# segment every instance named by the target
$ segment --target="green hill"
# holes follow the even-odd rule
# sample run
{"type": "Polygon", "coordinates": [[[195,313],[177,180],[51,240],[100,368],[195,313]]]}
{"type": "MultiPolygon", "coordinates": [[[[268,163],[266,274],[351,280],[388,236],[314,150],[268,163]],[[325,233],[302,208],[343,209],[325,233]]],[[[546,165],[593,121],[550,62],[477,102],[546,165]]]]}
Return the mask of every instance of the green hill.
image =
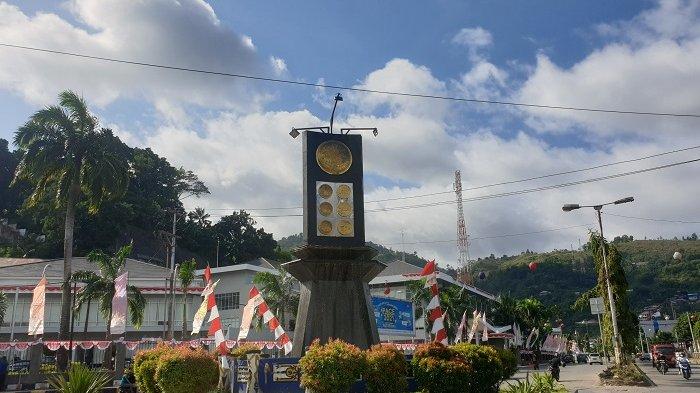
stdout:
{"type": "MultiPolygon", "coordinates": [[[[594,265],[592,257],[588,251],[555,250],[547,253],[525,253],[515,256],[496,258],[490,257],[476,261],[474,273],[486,272],[486,279],[476,281],[476,285],[491,292],[506,294],[519,298],[531,296],[539,298],[546,304],[558,306],[565,324],[571,327],[573,322],[591,318],[589,311],[575,312],[569,308],[578,296],[595,285],[594,265]],[[527,267],[533,261],[539,265],[534,272],[527,267]]],[[[663,313],[672,314],[668,300],[680,293],[700,292],[700,240],[637,240],[636,241],[614,242],[623,256],[623,261],[630,290],[630,303],[636,313],[646,306],[661,304],[663,313]],[[683,257],[680,261],[673,260],[672,256],[675,251],[680,251],[683,257]]],[[[700,303],[679,302],[675,307],[676,312],[700,308],[700,303]]]]}

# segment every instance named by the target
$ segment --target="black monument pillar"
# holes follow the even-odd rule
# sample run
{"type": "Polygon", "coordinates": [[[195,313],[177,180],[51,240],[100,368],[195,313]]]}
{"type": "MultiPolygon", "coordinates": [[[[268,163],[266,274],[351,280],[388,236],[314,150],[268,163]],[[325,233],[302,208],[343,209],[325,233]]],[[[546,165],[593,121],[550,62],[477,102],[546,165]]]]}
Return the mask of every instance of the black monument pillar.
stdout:
{"type": "Polygon", "coordinates": [[[379,338],[369,292],[368,282],[384,269],[385,265],[373,259],[376,253],[373,249],[365,245],[362,150],[361,135],[337,134],[305,131],[303,135],[304,185],[304,245],[293,252],[299,259],[282,265],[287,271],[301,282],[301,293],[294,334],[292,356],[301,356],[314,339],[319,338],[323,343],[333,338],[339,338],[363,348],[379,343],[379,338]]]}

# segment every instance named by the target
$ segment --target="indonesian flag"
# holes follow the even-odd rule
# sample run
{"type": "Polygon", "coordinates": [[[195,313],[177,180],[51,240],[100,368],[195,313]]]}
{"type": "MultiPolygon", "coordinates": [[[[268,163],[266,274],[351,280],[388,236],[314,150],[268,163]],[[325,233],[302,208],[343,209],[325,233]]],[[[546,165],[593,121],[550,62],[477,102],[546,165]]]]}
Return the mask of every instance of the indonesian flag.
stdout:
{"type": "Polygon", "coordinates": [[[209,295],[213,294],[215,288],[219,281],[217,280],[214,284],[209,283],[207,284],[201,296],[205,298],[204,299],[201,304],[194,316],[193,321],[193,329],[191,334],[194,335],[199,334],[208,310],[209,295]]]}
{"type": "Polygon", "coordinates": [[[528,350],[535,341],[536,341],[539,336],[539,332],[537,328],[533,328],[526,341],[526,342],[525,346],[528,350]]]}
{"type": "Polygon", "coordinates": [[[469,334],[468,335],[467,342],[471,342],[471,341],[474,337],[478,328],[479,323],[481,316],[480,318],[480,313],[479,313],[475,310],[473,313],[473,319],[469,334]]]}
{"type": "Polygon", "coordinates": [[[110,327],[110,334],[115,335],[119,335],[124,334],[126,330],[127,302],[127,294],[128,272],[125,272],[116,278],[114,284],[115,290],[112,302],[112,313],[110,327]]]}
{"type": "Polygon", "coordinates": [[[482,341],[487,341],[489,340],[488,329],[488,325],[486,319],[486,311],[484,311],[482,315],[482,319],[483,323],[482,324],[483,326],[482,341]]]}
{"type": "Polygon", "coordinates": [[[464,329],[466,328],[467,320],[467,311],[465,310],[462,317],[460,324],[459,324],[455,339],[455,343],[461,342],[462,341],[462,337],[464,333],[464,329]]]}
{"type": "Polygon", "coordinates": [[[42,335],[44,332],[44,320],[45,300],[46,288],[47,280],[43,275],[33,291],[32,301],[30,311],[28,331],[28,335],[42,335]]]}
{"type": "Polygon", "coordinates": [[[269,308],[258,289],[254,285],[249,292],[249,300],[244,308],[241,325],[238,338],[239,340],[243,339],[247,336],[252,320],[253,311],[257,310],[257,314],[263,319],[263,322],[267,324],[269,329],[273,332],[277,343],[283,346],[286,355],[292,351],[293,345],[288,335],[284,330],[278,319],[277,319],[269,308]]]}
{"type": "Polygon", "coordinates": [[[437,279],[437,274],[435,261],[432,260],[426,264],[421,273],[421,278],[425,278],[425,288],[429,288],[432,296],[427,308],[429,320],[434,324],[431,333],[435,335],[435,341],[448,346],[448,339],[446,330],[444,326],[444,315],[440,306],[437,279]]]}

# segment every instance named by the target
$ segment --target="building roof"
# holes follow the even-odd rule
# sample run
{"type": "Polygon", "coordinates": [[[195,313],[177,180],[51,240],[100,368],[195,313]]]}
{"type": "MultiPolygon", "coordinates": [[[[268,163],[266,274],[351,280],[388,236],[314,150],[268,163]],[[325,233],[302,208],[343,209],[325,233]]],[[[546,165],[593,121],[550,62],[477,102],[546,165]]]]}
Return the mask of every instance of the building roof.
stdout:
{"type": "MultiPolygon", "coordinates": [[[[48,264],[50,265],[46,270],[46,277],[63,277],[63,259],[10,258],[0,258],[0,278],[37,278],[41,277],[44,267],[48,264]]],[[[166,268],[148,263],[129,258],[125,259],[125,266],[131,277],[139,279],[164,279],[170,276],[170,270],[166,268]]],[[[100,268],[95,264],[89,261],[85,257],[74,257],[72,260],[72,271],[84,270],[98,272],[100,268]]]]}
{"type": "MultiPolygon", "coordinates": [[[[275,266],[276,262],[261,257],[248,261],[242,263],[211,268],[212,274],[216,274],[239,271],[245,271],[245,270],[257,272],[268,272],[273,273],[277,272],[277,268],[275,266]]],[[[205,269],[200,269],[196,271],[196,275],[202,275],[205,269]]]]}

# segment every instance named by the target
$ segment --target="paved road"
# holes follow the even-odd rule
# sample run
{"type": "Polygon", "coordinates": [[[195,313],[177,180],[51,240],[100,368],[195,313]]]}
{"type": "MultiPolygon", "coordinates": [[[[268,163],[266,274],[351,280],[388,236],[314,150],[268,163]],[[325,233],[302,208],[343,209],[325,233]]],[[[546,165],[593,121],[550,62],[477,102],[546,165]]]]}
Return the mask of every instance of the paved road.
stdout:
{"type": "MultiPolygon", "coordinates": [[[[570,392],[587,393],[601,393],[616,392],[639,393],[696,393],[700,392],[700,370],[693,370],[699,373],[693,374],[690,380],[686,380],[677,374],[677,369],[670,369],[668,375],[661,375],[653,368],[649,362],[642,362],[639,367],[658,385],[654,387],[600,386],[598,375],[606,366],[581,364],[571,365],[561,368],[560,377],[560,381],[570,392]]],[[[516,379],[524,379],[528,373],[532,375],[533,369],[522,369],[513,377],[516,379]]],[[[547,372],[546,367],[542,370],[534,372],[547,372]]]]}

